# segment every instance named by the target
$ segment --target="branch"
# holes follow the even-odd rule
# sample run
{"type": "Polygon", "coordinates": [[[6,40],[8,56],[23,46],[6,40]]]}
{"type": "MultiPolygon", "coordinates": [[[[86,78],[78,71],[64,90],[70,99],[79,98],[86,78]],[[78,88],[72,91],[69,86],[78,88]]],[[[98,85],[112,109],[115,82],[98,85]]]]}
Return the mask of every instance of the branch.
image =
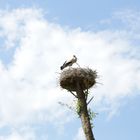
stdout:
{"type": "Polygon", "coordinates": [[[87,105],[91,102],[94,97],[94,95],[87,103],[87,105]]]}
{"type": "Polygon", "coordinates": [[[88,91],[88,87],[87,90],[85,92],[85,98],[87,101],[88,93],[89,95],[88,91]]]}
{"type": "Polygon", "coordinates": [[[77,96],[76,96],[71,90],[70,93],[76,97],[77,98],[79,97],[77,96]]]}

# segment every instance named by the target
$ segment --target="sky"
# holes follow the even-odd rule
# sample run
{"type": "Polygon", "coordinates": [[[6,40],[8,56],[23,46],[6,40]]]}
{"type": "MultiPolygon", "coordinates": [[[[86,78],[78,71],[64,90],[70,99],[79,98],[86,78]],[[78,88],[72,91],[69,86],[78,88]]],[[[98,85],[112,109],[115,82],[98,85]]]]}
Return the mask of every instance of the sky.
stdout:
{"type": "MultiPolygon", "coordinates": [[[[59,102],[75,107],[75,98],[68,92],[59,86],[60,67],[67,58],[74,54],[78,57],[78,63],[81,67],[85,68],[89,67],[98,72],[97,84],[90,90],[90,97],[95,96],[89,106],[93,111],[98,113],[97,117],[93,120],[93,132],[96,140],[140,140],[140,124],[139,120],[140,116],[139,106],[140,106],[140,57],[139,53],[140,51],[140,4],[139,0],[120,0],[116,1],[110,0],[103,1],[87,0],[76,0],[67,1],[61,0],[57,1],[51,0],[42,1],[38,0],[0,0],[0,89],[0,140],[86,140],[83,133],[80,120],[74,111],[70,110],[65,106],[60,105],[59,102]]],[[[74,63],[73,67],[77,67],[74,63]]]]}

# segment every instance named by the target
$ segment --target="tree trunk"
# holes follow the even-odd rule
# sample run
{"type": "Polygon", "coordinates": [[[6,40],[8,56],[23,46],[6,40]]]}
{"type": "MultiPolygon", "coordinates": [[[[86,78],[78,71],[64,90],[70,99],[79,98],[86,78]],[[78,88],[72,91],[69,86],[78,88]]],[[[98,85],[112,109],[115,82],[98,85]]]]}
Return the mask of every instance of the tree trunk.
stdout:
{"type": "Polygon", "coordinates": [[[78,104],[80,111],[79,109],[79,114],[81,119],[83,130],[85,134],[86,138],[86,140],[95,140],[92,130],[92,129],[89,116],[87,108],[87,105],[85,95],[82,89],[83,88],[81,88],[79,83],[77,83],[77,92],[78,100],[78,104]]]}

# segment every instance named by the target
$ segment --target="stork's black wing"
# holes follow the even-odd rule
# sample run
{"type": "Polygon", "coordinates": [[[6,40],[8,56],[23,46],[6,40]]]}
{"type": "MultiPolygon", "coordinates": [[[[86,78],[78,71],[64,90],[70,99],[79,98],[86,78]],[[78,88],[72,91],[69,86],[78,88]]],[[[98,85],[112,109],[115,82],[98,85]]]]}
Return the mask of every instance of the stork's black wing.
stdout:
{"type": "Polygon", "coordinates": [[[66,60],[60,68],[62,70],[65,68],[66,60]]]}

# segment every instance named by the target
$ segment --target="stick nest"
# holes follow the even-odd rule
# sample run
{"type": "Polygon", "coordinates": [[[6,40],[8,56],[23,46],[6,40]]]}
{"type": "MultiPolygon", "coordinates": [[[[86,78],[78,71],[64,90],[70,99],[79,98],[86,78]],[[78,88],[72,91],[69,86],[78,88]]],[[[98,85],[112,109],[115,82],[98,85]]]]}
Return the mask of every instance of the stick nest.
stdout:
{"type": "Polygon", "coordinates": [[[85,68],[69,68],[71,69],[67,69],[63,71],[62,72],[60,76],[60,85],[61,87],[70,91],[76,91],[77,89],[77,83],[79,83],[81,88],[83,89],[81,90],[85,90],[90,88],[94,85],[96,84],[97,72],[92,70],[93,69],[85,68]]]}

